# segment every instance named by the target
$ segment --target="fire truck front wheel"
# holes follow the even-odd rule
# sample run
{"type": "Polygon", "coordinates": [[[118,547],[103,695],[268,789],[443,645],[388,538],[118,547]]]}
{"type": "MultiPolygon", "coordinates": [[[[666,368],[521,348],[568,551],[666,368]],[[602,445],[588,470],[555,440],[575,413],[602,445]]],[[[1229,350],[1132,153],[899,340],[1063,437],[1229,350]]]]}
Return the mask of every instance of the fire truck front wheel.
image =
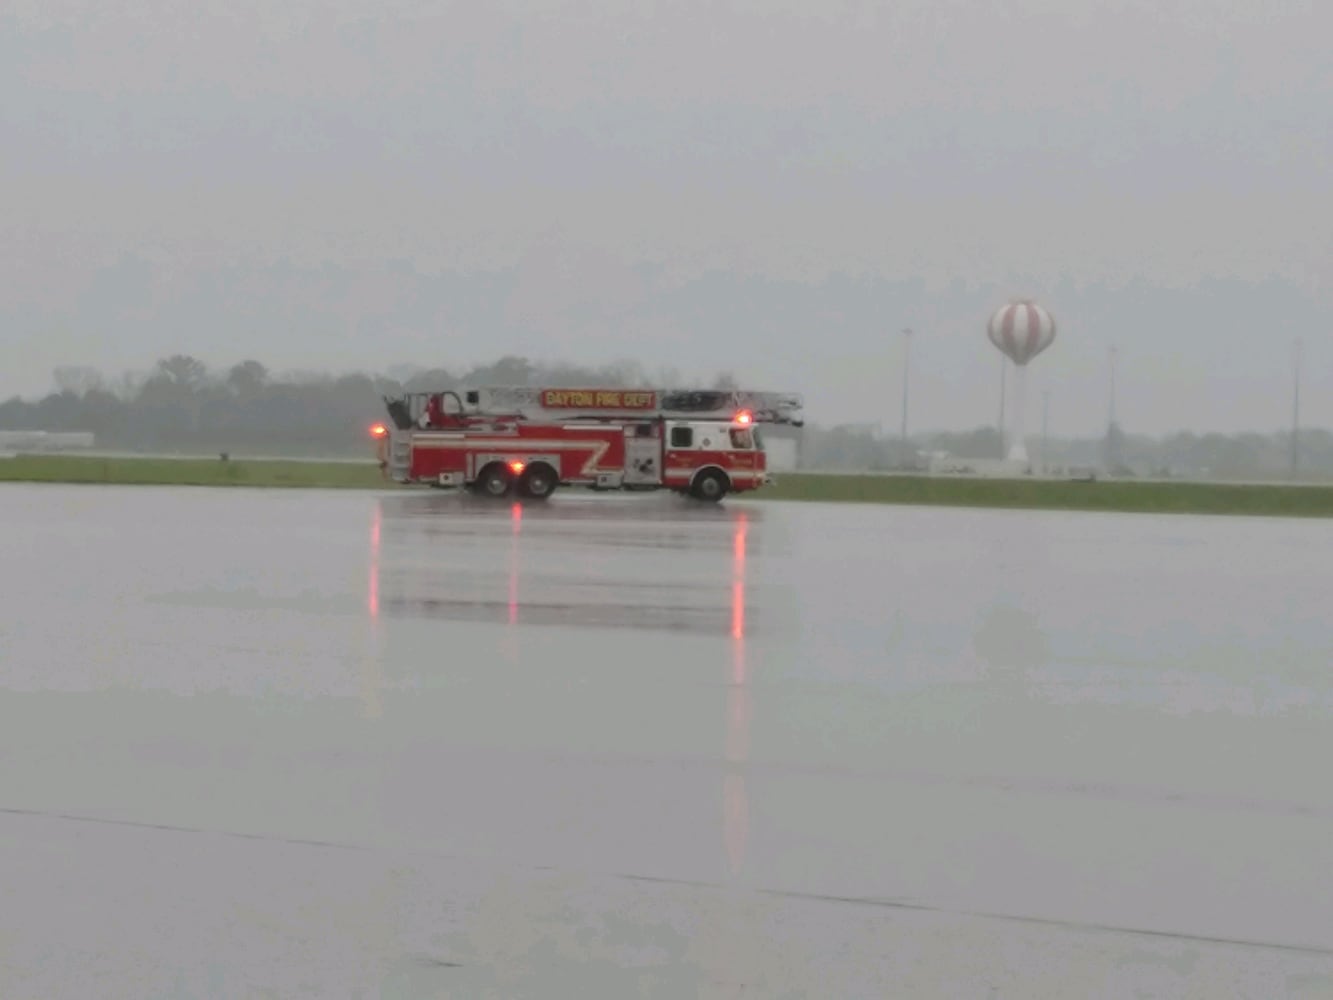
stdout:
{"type": "Polygon", "coordinates": [[[725,474],[716,469],[709,469],[700,473],[694,480],[690,489],[690,494],[697,499],[713,502],[719,501],[725,496],[729,489],[729,483],[725,474]]]}

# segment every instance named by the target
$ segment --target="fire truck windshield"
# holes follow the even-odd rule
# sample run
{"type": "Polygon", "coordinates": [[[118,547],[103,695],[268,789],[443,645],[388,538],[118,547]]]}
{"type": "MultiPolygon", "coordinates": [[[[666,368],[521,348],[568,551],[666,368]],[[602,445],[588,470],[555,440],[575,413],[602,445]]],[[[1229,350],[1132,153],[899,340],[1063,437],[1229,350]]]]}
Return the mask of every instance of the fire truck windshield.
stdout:
{"type": "Polygon", "coordinates": [[[730,431],[730,436],[732,447],[739,450],[754,450],[754,437],[751,428],[732,428],[730,431]]]}

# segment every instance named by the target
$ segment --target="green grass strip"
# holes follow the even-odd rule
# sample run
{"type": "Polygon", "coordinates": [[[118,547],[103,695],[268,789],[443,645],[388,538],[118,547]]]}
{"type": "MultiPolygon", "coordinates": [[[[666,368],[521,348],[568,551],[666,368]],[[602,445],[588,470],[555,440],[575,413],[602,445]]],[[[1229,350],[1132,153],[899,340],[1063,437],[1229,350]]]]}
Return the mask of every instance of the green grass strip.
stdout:
{"type": "Polygon", "coordinates": [[[372,488],[386,485],[375,462],[355,463],[254,459],[236,460],[115,457],[25,455],[0,460],[0,482],[32,482],[122,485],[164,485],[323,488],[372,488]]]}
{"type": "Polygon", "coordinates": [[[761,494],[770,498],[797,501],[877,503],[1020,509],[1044,509],[1144,513],[1172,513],[1320,517],[1333,516],[1333,486],[1212,484],[1208,483],[965,478],[881,475],[787,474],[777,476],[777,483],[761,494]]]}
{"type": "MultiPolygon", "coordinates": [[[[777,483],[754,494],[757,499],[818,502],[844,502],[1022,509],[1046,509],[1114,512],[1216,514],[1304,517],[1333,517],[1333,486],[1243,485],[1172,482],[1103,481],[1085,482],[1055,480],[793,473],[777,474],[777,483]]],[[[40,455],[0,459],[0,482],[368,489],[401,488],[384,481],[375,462],[358,463],[254,459],[228,460],[40,455]]]]}

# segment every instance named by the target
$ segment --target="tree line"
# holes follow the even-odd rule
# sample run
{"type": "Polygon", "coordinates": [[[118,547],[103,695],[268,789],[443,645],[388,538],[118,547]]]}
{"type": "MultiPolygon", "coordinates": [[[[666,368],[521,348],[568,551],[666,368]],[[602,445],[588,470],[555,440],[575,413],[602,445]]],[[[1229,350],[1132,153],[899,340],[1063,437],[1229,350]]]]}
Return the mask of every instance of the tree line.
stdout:
{"type": "MultiPolygon", "coordinates": [[[[668,370],[651,374],[629,361],[599,368],[537,363],[513,355],[466,370],[399,368],[383,374],[298,372],[276,373],[252,358],[218,370],[190,355],[175,355],[159,360],[151,371],[109,378],[91,367],[65,366],[54,371],[54,391],[35,401],[16,397],[0,404],[0,430],[94,432],[98,450],[312,456],[352,456],[369,454],[368,428],[387,419],[383,399],[403,394],[481,384],[576,386],[590,384],[615,384],[642,388],[654,383],[679,381],[679,374],[668,370]]],[[[719,373],[710,383],[718,389],[736,384],[728,373],[719,373]]]]}
{"type": "MultiPolygon", "coordinates": [[[[218,370],[189,355],[175,355],[159,360],[152,370],[109,378],[91,367],[65,366],[54,371],[54,390],[40,400],[11,399],[0,404],[0,430],[92,431],[99,450],[351,457],[369,454],[368,426],[385,418],[384,396],[482,384],[571,386],[607,383],[632,387],[682,384],[677,371],[648,372],[630,361],[599,367],[538,363],[514,355],[465,370],[397,368],[381,374],[274,373],[253,358],[218,370]]],[[[1066,469],[1085,466],[1124,475],[1230,479],[1286,479],[1293,469],[1291,433],[1134,435],[1113,426],[1103,437],[1051,440],[1044,457],[1040,438],[1029,438],[1028,450],[1035,463],[1066,469]]],[[[827,426],[813,420],[800,435],[799,464],[808,469],[874,471],[925,467],[930,453],[945,453],[963,461],[999,459],[1003,446],[996,428],[914,434],[906,444],[875,426],[827,426]]],[[[1333,479],[1333,433],[1314,429],[1301,432],[1298,455],[1302,479],[1333,479]]],[[[716,389],[737,385],[732,373],[720,372],[708,384],[716,389]]]]}

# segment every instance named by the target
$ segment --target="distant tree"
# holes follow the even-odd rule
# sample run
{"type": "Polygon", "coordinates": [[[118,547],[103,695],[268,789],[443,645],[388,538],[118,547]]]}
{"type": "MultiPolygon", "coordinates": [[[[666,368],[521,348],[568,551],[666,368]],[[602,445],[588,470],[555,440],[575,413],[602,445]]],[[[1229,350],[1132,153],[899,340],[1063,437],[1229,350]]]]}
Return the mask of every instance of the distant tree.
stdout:
{"type": "Polygon", "coordinates": [[[519,386],[531,384],[536,371],[534,365],[526,358],[514,356],[505,356],[490,365],[476,368],[463,379],[464,384],[479,385],[508,385],[519,386]]]}
{"type": "Polygon", "coordinates": [[[90,391],[102,389],[104,385],[104,380],[100,372],[93,368],[85,366],[60,366],[53,371],[53,381],[59,393],[83,397],[90,391]]]}
{"type": "Polygon", "coordinates": [[[404,381],[404,388],[410,392],[429,392],[455,388],[458,383],[456,376],[444,369],[432,369],[424,371],[417,371],[404,381]]]}
{"type": "Polygon", "coordinates": [[[267,369],[260,362],[253,360],[247,360],[233,366],[230,370],[227,377],[227,384],[238,395],[247,396],[254,395],[265,385],[269,377],[267,369]]]}
{"type": "Polygon", "coordinates": [[[531,382],[534,371],[532,364],[526,358],[507,356],[502,358],[493,366],[491,374],[493,379],[500,384],[527,385],[531,382]]]}
{"type": "Polygon", "coordinates": [[[141,372],[125,372],[114,379],[111,391],[119,398],[126,401],[134,400],[141,392],[147,377],[141,372]]]}
{"type": "Polygon", "coordinates": [[[160,360],[157,364],[157,372],[177,386],[184,388],[194,388],[202,385],[207,379],[208,371],[205,363],[191,356],[178,354],[160,360]]]}

